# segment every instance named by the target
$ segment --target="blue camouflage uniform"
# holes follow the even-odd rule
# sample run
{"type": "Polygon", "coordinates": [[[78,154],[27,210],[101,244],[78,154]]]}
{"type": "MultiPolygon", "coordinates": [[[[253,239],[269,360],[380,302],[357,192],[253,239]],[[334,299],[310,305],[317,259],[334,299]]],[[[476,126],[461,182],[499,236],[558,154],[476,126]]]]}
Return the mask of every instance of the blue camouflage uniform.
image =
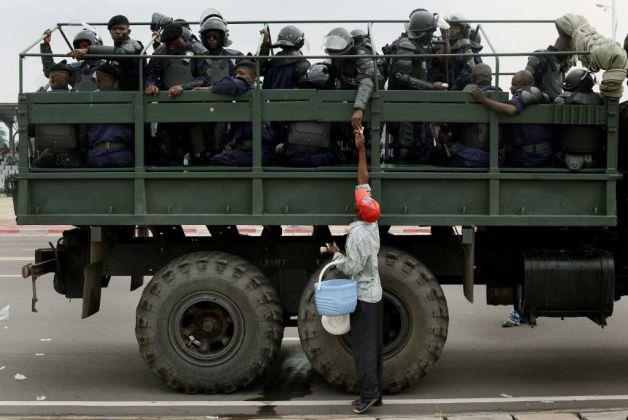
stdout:
{"type": "MultiPolygon", "coordinates": [[[[252,155],[252,142],[253,134],[252,123],[246,122],[231,123],[229,141],[227,145],[227,150],[214,156],[211,160],[211,164],[226,166],[251,166],[253,158],[252,155]]],[[[243,79],[231,76],[218,81],[212,85],[212,92],[225,95],[238,96],[252,89],[248,82],[243,79]]],[[[263,165],[267,165],[272,162],[274,149],[274,134],[270,125],[267,123],[262,126],[262,161],[263,165]]]]}
{"type": "MultiPolygon", "coordinates": [[[[540,167],[549,166],[553,157],[552,140],[554,131],[551,126],[535,124],[512,124],[507,126],[506,131],[506,139],[508,146],[507,161],[507,165],[513,167],[540,167]]],[[[526,104],[522,97],[522,91],[516,93],[514,97],[507,102],[517,108],[517,115],[521,114],[527,106],[532,104],[526,104]]],[[[541,99],[534,104],[549,103],[549,98],[544,94],[541,99]]]]}
{"type": "Polygon", "coordinates": [[[87,155],[86,162],[88,167],[129,167],[133,165],[133,155],[131,151],[134,128],[132,124],[92,124],[85,127],[82,132],[80,138],[80,144],[87,149],[87,155]]]}
{"type": "MultiPolygon", "coordinates": [[[[209,85],[208,64],[204,58],[195,58],[194,55],[203,55],[206,51],[201,44],[188,40],[184,49],[175,54],[171,53],[166,46],[162,45],[155,50],[155,55],[169,55],[183,57],[177,60],[154,58],[150,60],[148,67],[147,85],[153,85],[163,89],[169,89],[174,86],[181,85],[184,90],[188,90],[209,85]],[[174,73],[169,75],[170,70],[174,73]]],[[[185,151],[190,148],[195,149],[195,143],[204,143],[204,131],[202,125],[190,123],[159,123],[157,130],[157,137],[159,146],[158,159],[159,164],[163,166],[175,166],[183,164],[185,151]]],[[[204,159],[197,162],[192,156],[193,163],[206,163],[204,159]]],[[[196,146],[204,151],[206,145],[196,146]]]]}
{"type": "MultiPolygon", "coordinates": [[[[450,158],[450,165],[454,167],[465,168],[485,168],[489,166],[490,162],[490,129],[488,124],[463,124],[457,127],[458,141],[449,146],[450,158]]],[[[488,81],[487,83],[469,84],[464,88],[463,92],[470,92],[477,88],[485,92],[490,92],[501,91],[498,87],[492,86],[488,81]]],[[[500,148],[498,159],[498,164],[502,166],[505,159],[505,150],[500,148]]]]}

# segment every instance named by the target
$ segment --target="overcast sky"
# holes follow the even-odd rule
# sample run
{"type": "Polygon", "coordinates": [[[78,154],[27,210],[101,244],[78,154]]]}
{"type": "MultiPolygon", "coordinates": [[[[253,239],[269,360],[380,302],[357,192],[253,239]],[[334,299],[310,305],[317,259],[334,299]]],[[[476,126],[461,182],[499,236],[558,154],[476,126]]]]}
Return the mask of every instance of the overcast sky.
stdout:
{"type": "MultiPolygon", "coordinates": [[[[152,13],[157,11],[173,17],[196,21],[204,8],[211,7],[219,9],[227,20],[328,19],[406,19],[411,10],[421,7],[443,14],[460,13],[469,19],[553,19],[565,13],[583,14],[603,34],[611,36],[611,13],[596,7],[596,3],[612,0],[436,0],[413,1],[397,0],[383,2],[379,0],[344,0],[290,0],[190,2],[153,0],[124,0],[93,1],[65,0],[61,1],[23,0],[19,2],[11,1],[12,7],[5,7],[0,15],[3,38],[0,48],[4,63],[2,73],[4,82],[0,87],[0,102],[16,101],[18,89],[18,53],[36,39],[45,29],[59,22],[105,22],[114,14],[125,14],[132,21],[149,21],[152,13]]],[[[524,52],[544,48],[553,43],[557,35],[554,25],[522,25],[490,24],[485,26],[498,52],[524,52]]],[[[230,29],[234,47],[244,52],[254,51],[259,40],[258,25],[232,25],[230,29]]],[[[45,83],[39,58],[28,58],[25,63],[24,82],[26,91],[31,91],[45,83]]],[[[309,42],[311,54],[319,54],[323,35],[335,25],[301,25],[309,42]]],[[[396,38],[402,30],[402,25],[375,25],[373,35],[377,49],[396,38]]],[[[617,39],[622,42],[628,30],[628,15],[628,0],[617,0],[619,23],[617,39]]],[[[504,61],[502,71],[515,71],[524,67],[526,58],[517,58],[504,61]]],[[[134,28],[131,36],[145,43],[150,37],[149,28],[138,26],[134,28]]],[[[57,32],[52,43],[54,52],[67,52],[68,48],[57,32]]],[[[100,28],[105,43],[110,44],[111,40],[105,28],[100,28]]],[[[281,26],[271,26],[271,33],[276,35],[281,26]]],[[[68,29],[68,37],[72,38],[77,29],[68,29]]],[[[509,86],[506,76],[501,83],[502,87],[509,86]]],[[[493,66],[494,60],[485,60],[493,66]]],[[[347,24],[350,30],[356,26],[347,24]]],[[[38,46],[31,51],[38,52],[38,46]]]]}

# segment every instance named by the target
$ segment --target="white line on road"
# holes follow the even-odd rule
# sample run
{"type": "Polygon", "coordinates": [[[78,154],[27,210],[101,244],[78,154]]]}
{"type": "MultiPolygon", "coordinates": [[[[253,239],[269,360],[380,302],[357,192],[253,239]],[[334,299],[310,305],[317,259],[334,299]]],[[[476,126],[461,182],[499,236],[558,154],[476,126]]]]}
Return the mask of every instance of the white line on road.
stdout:
{"type": "Polygon", "coordinates": [[[1,256],[0,259],[0,261],[33,261],[34,258],[31,256],[22,257],[14,256],[1,256]]]}
{"type": "MultiPolygon", "coordinates": [[[[342,406],[350,404],[350,400],[319,400],[263,401],[202,401],[197,400],[193,401],[40,401],[0,401],[0,407],[260,407],[269,406],[288,407],[311,406],[342,406]]],[[[604,395],[592,396],[557,396],[535,397],[489,398],[463,398],[441,399],[385,399],[384,404],[389,405],[433,405],[456,404],[497,404],[530,403],[580,402],[597,401],[628,401],[628,395],[604,395]]]]}
{"type": "Polygon", "coordinates": [[[284,336],[283,341],[300,341],[300,338],[298,337],[285,337],[284,336]]]}
{"type": "Polygon", "coordinates": [[[0,274],[0,278],[21,278],[22,276],[18,274],[0,274]]]}

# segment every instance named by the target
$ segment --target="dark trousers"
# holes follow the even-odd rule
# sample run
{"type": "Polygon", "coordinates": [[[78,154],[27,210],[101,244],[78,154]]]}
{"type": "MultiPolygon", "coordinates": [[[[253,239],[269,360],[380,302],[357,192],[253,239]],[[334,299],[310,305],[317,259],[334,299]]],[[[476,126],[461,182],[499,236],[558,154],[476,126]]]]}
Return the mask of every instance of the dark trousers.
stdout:
{"type": "Polygon", "coordinates": [[[356,369],[358,385],[361,399],[374,399],[382,396],[383,378],[383,364],[382,360],[383,338],[383,305],[381,301],[377,303],[369,303],[358,300],[355,312],[351,314],[351,328],[352,350],[356,369]]]}

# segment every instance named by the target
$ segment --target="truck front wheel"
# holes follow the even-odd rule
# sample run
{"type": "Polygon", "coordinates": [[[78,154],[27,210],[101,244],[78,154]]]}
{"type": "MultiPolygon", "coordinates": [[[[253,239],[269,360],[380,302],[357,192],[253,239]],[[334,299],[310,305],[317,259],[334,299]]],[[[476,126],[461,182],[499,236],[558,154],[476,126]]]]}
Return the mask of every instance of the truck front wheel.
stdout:
{"type": "MultiPolygon", "coordinates": [[[[403,251],[389,247],[382,247],[379,254],[379,271],[383,287],[384,319],[384,346],[383,350],[384,368],[384,390],[389,393],[395,393],[406,387],[416,384],[438,360],[445,344],[448,330],[448,308],[442,289],[427,267],[411,255],[403,251]]],[[[313,286],[318,278],[320,268],[312,277],[301,299],[299,310],[299,334],[303,348],[313,367],[327,382],[349,392],[356,392],[356,376],[351,350],[351,332],[343,336],[333,336],[325,331],[315,307],[313,286]]],[[[337,270],[331,270],[326,274],[326,278],[341,278],[346,277],[337,270]]]]}
{"type": "Polygon", "coordinates": [[[260,378],[278,355],[283,335],[282,314],[276,292],[261,271],[240,257],[220,252],[197,252],[182,256],[172,261],[157,272],[144,290],[137,309],[136,326],[136,335],[141,355],[154,373],[169,386],[190,393],[229,393],[248,386],[260,378]]]}

